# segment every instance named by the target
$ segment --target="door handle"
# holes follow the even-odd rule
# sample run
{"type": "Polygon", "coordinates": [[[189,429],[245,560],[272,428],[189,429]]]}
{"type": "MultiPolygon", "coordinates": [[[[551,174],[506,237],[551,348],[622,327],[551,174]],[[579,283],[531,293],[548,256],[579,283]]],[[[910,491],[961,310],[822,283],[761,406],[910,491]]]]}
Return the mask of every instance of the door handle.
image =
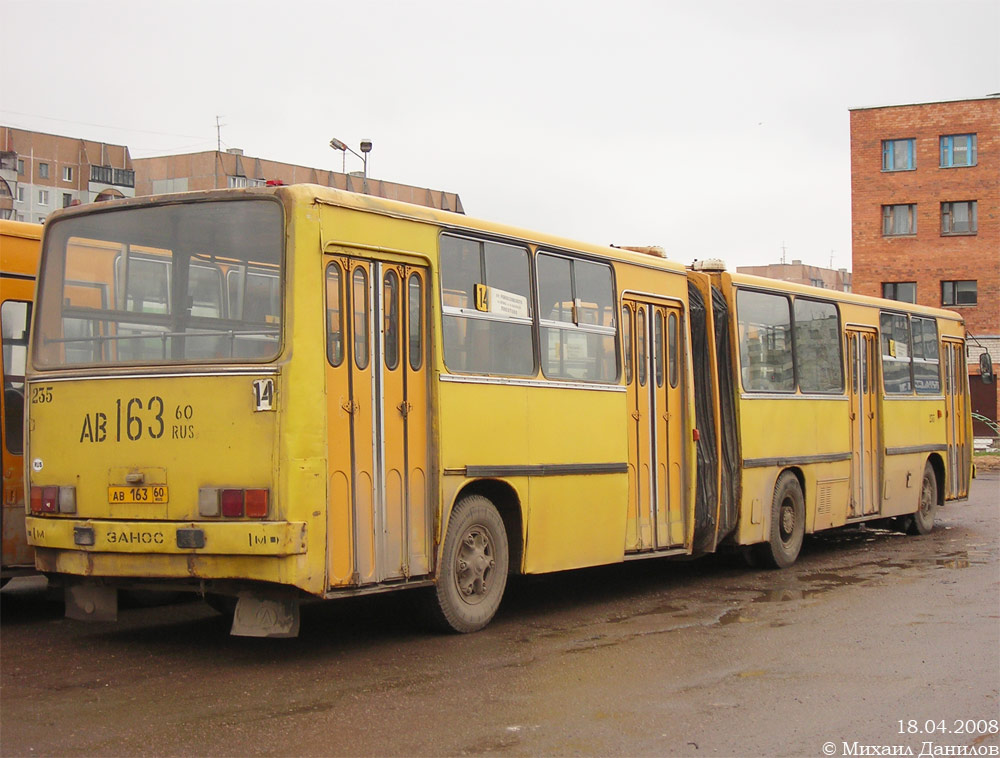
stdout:
{"type": "Polygon", "coordinates": [[[404,401],[397,405],[397,409],[398,409],[403,418],[406,418],[413,407],[411,403],[404,401]]]}

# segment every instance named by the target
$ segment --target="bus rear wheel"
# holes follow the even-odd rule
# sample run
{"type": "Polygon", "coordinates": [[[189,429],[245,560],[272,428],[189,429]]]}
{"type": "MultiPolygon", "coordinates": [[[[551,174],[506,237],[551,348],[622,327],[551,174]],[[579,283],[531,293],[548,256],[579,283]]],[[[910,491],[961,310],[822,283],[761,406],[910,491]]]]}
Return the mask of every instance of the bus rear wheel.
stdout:
{"type": "Polygon", "coordinates": [[[804,538],[805,514],[804,499],[800,483],[794,473],[787,471],[781,474],[776,483],[772,503],[769,538],[767,542],[756,546],[756,556],[761,563],[773,568],[784,568],[793,564],[798,557],[804,538]]]}
{"type": "Polygon", "coordinates": [[[474,495],[461,498],[452,512],[444,542],[442,558],[436,586],[436,602],[431,612],[439,627],[462,633],[477,631],[489,623],[499,606],[506,584],[509,558],[507,537],[503,522],[494,505],[485,497],[474,495]]]}
{"type": "Polygon", "coordinates": [[[915,535],[926,535],[932,531],[938,504],[936,475],[929,460],[925,465],[922,481],[919,508],[910,519],[907,528],[907,533],[915,535]]]}

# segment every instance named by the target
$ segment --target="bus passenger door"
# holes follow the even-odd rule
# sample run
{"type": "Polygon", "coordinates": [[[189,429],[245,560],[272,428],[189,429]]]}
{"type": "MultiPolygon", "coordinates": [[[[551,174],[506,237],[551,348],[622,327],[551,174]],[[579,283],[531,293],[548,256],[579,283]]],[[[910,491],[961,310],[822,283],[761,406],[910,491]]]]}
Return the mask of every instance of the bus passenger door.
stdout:
{"type": "Polygon", "coordinates": [[[622,317],[625,331],[626,368],[628,408],[630,414],[629,433],[629,495],[625,551],[630,552],[652,549],[653,472],[651,468],[652,451],[649,330],[649,308],[647,304],[626,300],[623,305],[622,317]]]}
{"type": "Polygon", "coordinates": [[[851,475],[851,498],[848,519],[878,513],[878,454],[877,433],[878,425],[876,416],[877,402],[877,384],[876,357],[877,335],[874,330],[860,329],[847,329],[848,374],[850,395],[850,434],[852,458],[851,475]]]}
{"type": "Polygon", "coordinates": [[[947,478],[947,499],[966,497],[968,493],[969,460],[967,420],[966,416],[967,390],[967,378],[963,344],[957,342],[941,341],[945,376],[946,432],[948,471],[947,478]]]}
{"type": "Polygon", "coordinates": [[[680,329],[680,309],[660,303],[625,300],[622,313],[628,404],[630,415],[629,464],[630,480],[625,552],[656,550],[684,544],[680,472],[682,404],[678,352],[680,329]]]}
{"type": "Polygon", "coordinates": [[[428,573],[430,551],[427,481],[426,268],[355,258],[328,258],[326,268],[328,349],[327,380],[329,431],[330,585],[364,584],[428,573]]]}

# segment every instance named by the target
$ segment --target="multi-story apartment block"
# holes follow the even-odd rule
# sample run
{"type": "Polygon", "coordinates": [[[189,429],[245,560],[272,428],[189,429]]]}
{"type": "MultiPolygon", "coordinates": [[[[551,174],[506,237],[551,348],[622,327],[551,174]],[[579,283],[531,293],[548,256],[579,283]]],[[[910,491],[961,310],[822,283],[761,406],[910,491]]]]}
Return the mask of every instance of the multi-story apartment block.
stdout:
{"type": "Polygon", "coordinates": [[[53,210],[71,205],[124,197],[231,187],[263,186],[267,184],[313,183],[461,213],[464,209],[459,194],[366,177],[245,156],[239,149],[164,156],[132,160],[128,147],[100,142],[0,126],[0,218],[42,223],[53,210]]]}
{"type": "Polygon", "coordinates": [[[0,126],[0,216],[40,224],[53,210],[75,204],[135,196],[135,175],[127,146],[0,126]]]}
{"type": "Polygon", "coordinates": [[[246,156],[241,149],[232,148],[226,151],[211,151],[136,159],[137,195],[144,195],[223,188],[263,186],[269,183],[283,184],[312,183],[462,213],[463,207],[457,194],[348,174],[246,156]]]}
{"type": "Polygon", "coordinates": [[[737,272],[752,275],[765,277],[828,289],[846,292],[852,291],[852,274],[845,269],[837,269],[825,268],[803,264],[802,260],[794,259],[789,263],[782,263],[754,266],[747,266],[737,267],[737,272]]]}
{"type": "Polygon", "coordinates": [[[956,310],[961,313],[971,334],[969,364],[974,411],[997,419],[997,385],[985,386],[978,380],[978,359],[983,349],[989,349],[995,366],[1000,358],[1000,94],[978,99],[853,109],[850,114],[854,291],[956,310]]]}

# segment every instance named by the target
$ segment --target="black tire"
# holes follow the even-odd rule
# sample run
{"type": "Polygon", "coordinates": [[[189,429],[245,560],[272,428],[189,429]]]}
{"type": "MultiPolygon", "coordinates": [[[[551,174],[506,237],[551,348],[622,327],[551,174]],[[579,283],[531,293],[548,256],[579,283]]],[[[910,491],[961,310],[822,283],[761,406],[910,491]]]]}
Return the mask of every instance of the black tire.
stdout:
{"type": "Polygon", "coordinates": [[[938,496],[936,475],[929,460],[925,465],[922,481],[918,509],[909,520],[906,532],[913,535],[926,535],[933,530],[935,517],[938,505],[938,496]]]}
{"type": "Polygon", "coordinates": [[[485,497],[474,495],[465,497],[457,503],[451,514],[445,538],[431,611],[432,618],[439,628],[462,633],[477,631],[488,624],[498,609],[506,584],[509,559],[508,542],[504,524],[494,505],[485,497]]]}
{"type": "Polygon", "coordinates": [[[762,564],[772,568],[785,568],[793,564],[798,556],[804,539],[805,515],[804,498],[800,484],[795,474],[790,471],[785,471],[777,479],[772,502],[769,537],[768,542],[756,546],[756,556],[762,564]]]}

